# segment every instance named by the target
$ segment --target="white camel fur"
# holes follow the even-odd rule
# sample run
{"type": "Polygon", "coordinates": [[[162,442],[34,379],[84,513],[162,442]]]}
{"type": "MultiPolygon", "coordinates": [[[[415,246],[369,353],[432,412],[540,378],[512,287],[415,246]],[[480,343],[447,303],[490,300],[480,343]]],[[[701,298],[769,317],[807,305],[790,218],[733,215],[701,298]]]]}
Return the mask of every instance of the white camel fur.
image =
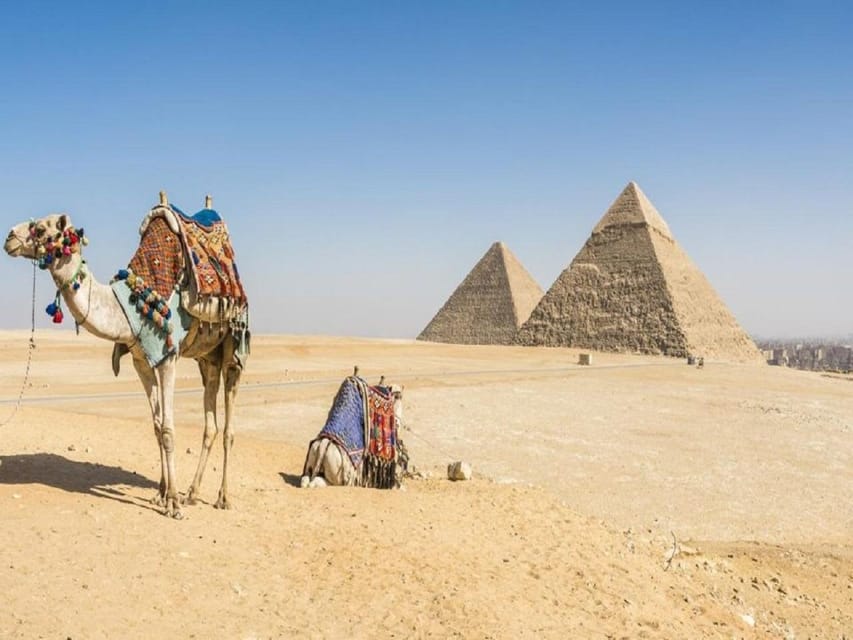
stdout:
{"type": "MultiPolygon", "coordinates": [[[[176,355],[171,355],[156,367],[151,367],[143,354],[126,316],[110,286],[97,282],[83,259],[81,251],[74,251],[46,265],[60,292],[66,307],[80,327],[99,337],[130,349],[135,369],[143,385],[150,407],[161,460],[161,477],[155,503],[164,508],[164,515],[178,519],[182,517],[176,480],[174,409],[174,395],[176,371],[176,355]],[[74,281],[79,282],[79,288],[73,287],[74,281]]],[[[201,323],[195,318],[193,324],[178,348],[179,356],[195,359],[198,363],[204,387],[204,436],[197,468],[183,502],[190,505],[196,502],[209,453],[218,433],[216,403],[221,377],[224,382],[224,398],[225,418],[223,438],[224,454],[221,483],[215,508],[230,509],[227,480],[228,463],[233,442],[232,415],[242,368],[236,357],[235,339],[228,325],[201,323]]],[[[39,249],[47,238],[59,239],[71,223],[67,215],[53,214],[41,219],[19,224],[12,228],[5,242],[4,249],[10,256],[36,260],[43,251],[39,249]]],[[[161,192],[161,205],[167,206],[165,194],[161,192]]]]}
{"type": "MultiPolygon", "coordinates": [[[[359,484],[359,474],[347,453],[338,444],[327,438],[323,437],[315,439],[310,443],[300,483],[301,488],[316,488],[330,486],[354,486],[359,484]]],[[[392,384],[391,389],[394,399],[394,412],[398,431],[403,428],[403,418],[402,387],[392,384]]],[[[405,472],[408,462],[408,454],[402,441],[398,438],[398,472],[397,485],[401,475],[405,472]]],[[[380,383],[384,383],[384,376],[380,383]]]]}

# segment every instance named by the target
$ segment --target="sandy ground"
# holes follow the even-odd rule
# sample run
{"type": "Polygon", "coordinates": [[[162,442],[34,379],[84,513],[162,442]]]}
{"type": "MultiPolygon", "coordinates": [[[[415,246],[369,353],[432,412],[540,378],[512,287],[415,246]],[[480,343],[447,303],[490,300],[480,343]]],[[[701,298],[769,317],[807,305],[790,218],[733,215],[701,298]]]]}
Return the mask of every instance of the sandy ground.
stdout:
{"type": "MultiPolygon", "coordinates": [[[[163,518],[149,502],[159,478],[159,458],[144,399],[129,362],[117,379],[109,368],[110,344],[68,332],[39,330],[23,406],[14,412],[27,360],[27,332],[0,335],[0,638],[522,638],[852,638],[853,619],[853,379],[783,369],[707,362],[703,370],[666,359],[594,353],[592,367],[577,366],[578,351],[562,349],[463,347],[399,341],[275,336],[257,336],[239,397],[237,442],[229,480],[235,508],[225,513],[212,508],[222,467],[218,446],[201,489],[204,503],[186,508],[183,522],[163,518]],[[336,388],[356,363],[370,380],[382,375],[405,386],[406,441],[420,477],[409,479],[402,491],[296,489],[306,444],[321,427],[336,388]],[[463,484],[445,481],[443,468],[456,458],[471,462],[476,478],[463,484]]],[[[201,391],[194,362],[182,362],[177,399],[179,477],[184,488],[192,478],[201,437],[201,391]]]]}

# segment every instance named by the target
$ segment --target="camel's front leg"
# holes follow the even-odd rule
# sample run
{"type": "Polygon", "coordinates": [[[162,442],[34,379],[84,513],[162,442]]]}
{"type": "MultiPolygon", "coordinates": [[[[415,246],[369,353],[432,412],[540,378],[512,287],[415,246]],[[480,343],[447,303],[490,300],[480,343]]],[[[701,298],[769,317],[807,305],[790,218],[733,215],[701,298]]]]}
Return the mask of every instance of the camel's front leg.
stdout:
{"type": "Polygon", "coordinates": [[[175,457],[174,399],[174,394],[176,370],[176,356],[172,355],[165,360],[155,369],[160,389],[160,405],[162,409],[162,425],[161,430],[162,448],[165,459],[166,488],[165,493],[165,515],[178,519],[183,517],[180,508],[177,489],[175,457]]]}
{"type": "Polygon", "coordinates": [[[204,387],[204,430],[202,446],[196,472],[191,485],[188,490],[184,500],[184,504],[196,504],[202,479],[211,448],[217,436],[218,430],[216,411],[216,402],[220,383],[221,361],[202,360],[198,361],[204,387]]]}
{"type": "Polygon", "coordinates": [[[145,360],[134,359],[133,364],[146,393],[152,415],[155,434],[160,452],[161,468],[161,473],[158,492],[151,501],[160,506],[165,506],[166,494],[166,460],[162,437],[162,416],[159,398],[159,389],[154,371],[145,360]]]}
{"type": "Polygon", "coordinates": [[[233,410],[242,371],[242,367],[238,363],[234,353],[235,345],[234,340],[226,339],[223,351],[223,361],[225,385],[225,396],[224,400],[225,416],[225,421],[223,439],[224,454],[221,486],[217,500],[214,506],[223,509],[231,509],[231,503],[228,498],[227,483],[227,475],[230,453],[234,438],[232,427],[232,420],[233,410]]]}

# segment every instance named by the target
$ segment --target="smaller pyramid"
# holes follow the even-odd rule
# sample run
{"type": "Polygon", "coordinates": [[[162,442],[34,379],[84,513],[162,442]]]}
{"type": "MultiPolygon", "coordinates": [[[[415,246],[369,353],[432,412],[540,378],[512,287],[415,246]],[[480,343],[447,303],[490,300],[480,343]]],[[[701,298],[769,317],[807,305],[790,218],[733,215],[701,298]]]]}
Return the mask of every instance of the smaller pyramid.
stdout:
{"type": "Polygon", "coordinates": [[[501,242],[495,242],[474,267],[419,336],[417,340],[459,344],[512,344],[518,329],[526,321],[543,294],[543,290],[509,249],[501,242]]]}

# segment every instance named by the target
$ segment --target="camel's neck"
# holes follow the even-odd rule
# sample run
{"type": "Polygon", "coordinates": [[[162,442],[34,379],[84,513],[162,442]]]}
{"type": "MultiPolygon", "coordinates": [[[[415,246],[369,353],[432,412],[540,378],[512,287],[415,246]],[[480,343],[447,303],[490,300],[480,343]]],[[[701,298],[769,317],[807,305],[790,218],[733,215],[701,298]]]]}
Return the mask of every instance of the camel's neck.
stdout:
{"type": "Polygon", "coordinates": [[[115,342],[131,343],[133,339],[131,327],[110,286],[97,282],[79,252],[73,254],[51,268],[51,273],[65,303],[67,309],[79,325],[98,337],[115,342]],[[79,281],[79,287],[75,289],[74,283],[79,281]]]}

